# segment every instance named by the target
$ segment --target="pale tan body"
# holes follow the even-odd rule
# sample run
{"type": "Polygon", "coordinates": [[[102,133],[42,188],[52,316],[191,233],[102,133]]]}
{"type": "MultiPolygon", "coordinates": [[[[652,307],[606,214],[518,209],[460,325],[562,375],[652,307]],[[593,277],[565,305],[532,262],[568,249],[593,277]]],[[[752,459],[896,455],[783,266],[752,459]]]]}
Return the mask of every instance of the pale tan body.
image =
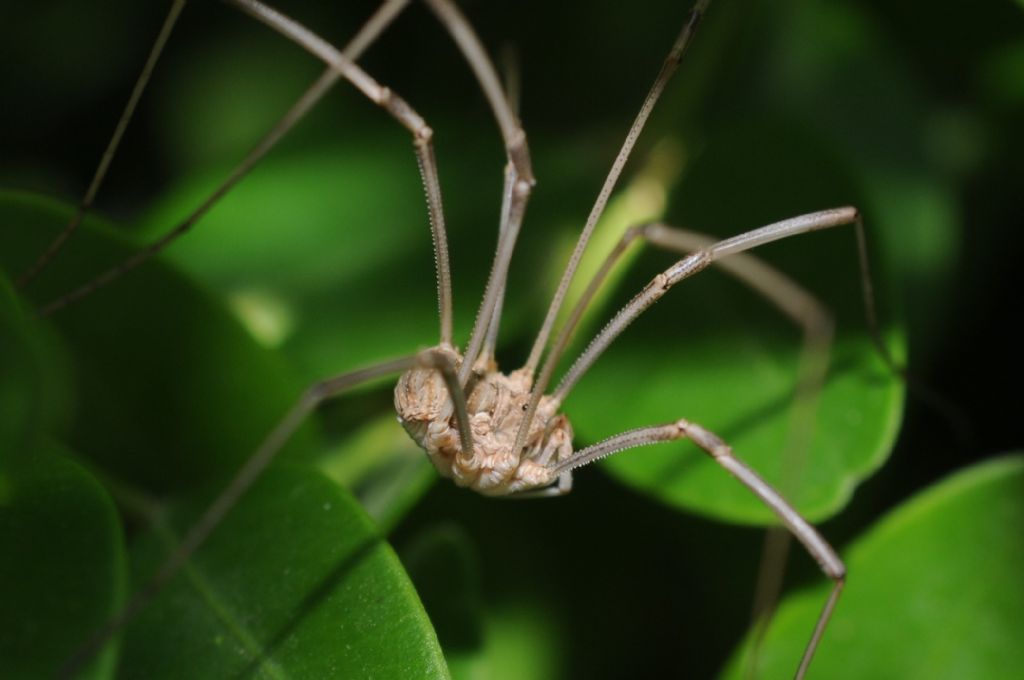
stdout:
{"type": "MultiPolygon", "coordinates": [[[[532,376],[523,368],[508,375],[492,370],[472,381],[466,396],[473,451],[467,454],[461,444],[454,403],[440,373],[432,368],[415,368],[402,375],[395,389],[395,404],[398,420],[410,435],[425,451],[438,472],[458,485],[489,496],[500,496],[545,487],[555,482],[558,476],[553,465],[564,462],[572,456],[572,428],[566,416],[556,415],[557,405],[551,397],[543,397],[527,432],[526,443],[521,452],[514,451],[515,441],[531,396],[532,376]]],[[[457,371],[463,358],[456,350],[448,350],[457,371]]]]}

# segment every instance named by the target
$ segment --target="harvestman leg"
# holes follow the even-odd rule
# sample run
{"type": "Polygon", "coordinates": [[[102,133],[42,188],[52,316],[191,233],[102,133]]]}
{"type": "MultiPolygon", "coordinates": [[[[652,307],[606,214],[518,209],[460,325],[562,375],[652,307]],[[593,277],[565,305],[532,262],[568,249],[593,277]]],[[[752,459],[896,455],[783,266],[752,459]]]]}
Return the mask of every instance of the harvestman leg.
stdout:
{"type": "MultiPolygon", "coordinates": [[[[789,455],[782,467],[783,476],[777,487],[784,493],[791,493],[799,487],[798,473],[809,448],[815,418],[814,411],[826,374],[834,327],[831,316],[818,300],[786,275],[749,254],[738,253],[716,262],[717,266],[747,285],[770,302],[803,330],[792,426],[784,450],[789,455]]],[[[657,223],[629,228],[606,258],[577,303],[554,343],[537,379],[537,389],[546,390],[555,368],[584,312],[610,272],[633,242],[640,239],[662,248],[687,254],[715,245],[716,239],[710,236],[657,223]]],[[[789,546],[789,533],[773,527],[766,531],[752,614],[757,628],[749,667],[756,670],[758,649],[779,593],[789,546]]]]}
{"type": "MultiPolygon", "coordinates": [[[[329,66],[231,172],[228,176],[192,213],[161,237],[127,259],[115,265],[79,287],[55,299],[41,307],[37,313],[41,316],[47,316],[91,294],[139,266],[161,251],[185,233],[266,155],[276,144],[326,93],[343,75],[329,66]]],[[[386,0],[345,48],[344,53],[351,60],[358,58],[402,10],[410,0],[386,0]]]]}
{"type": "Polygon", "coordinates": [[[91,207],[106,175],[107,171],[133,115],[138,102],[183,8],[186,0],[174,0],[148,56],[141,73],[133,88],[132,92],[84,195],[69,222],[31,266],[17,279],[16,286],[20,288],[29,284],[50,262],[79,227],[86,211],[91,207]]]}
{"type": "Polygon", "coordinates": [[[698,425],[685,420],[679,420],[673,423],[631,430],[579,451],[555,468],[556,472],[563,473],[623,450],[660,442],[672,441],[685,438],[689,439],[711,456],[717,463],[759,497],[778,517],[794,537],[802,543],[808,552],[818,563],[822,570],[833,582],[833,587],[818,619],[795,676],[799,680],[804,676],[844,585],[846,572],[845,566],[832,548],[821,536],[777,491],[734,455],[730,447],[714,434],[698,425]]]}
{"type": "MultiPolygon", "coordinates": [[[[501,286],[494,308],[483,347],[474,365],[473,370],[479,372],[497,369],[495,354],[507,283],[501,286]]],[[[518,63],[513,51],[503,50],[502,59],[504,70],[504,93],[506,102],[513,115],[518,119],[520,92],[520,79],[518,63]]],[[[506,165],[499,232],[499,244],[507,230],[511,206],[510,207],[511,194],[514,183],[513,167],[506,165]]]]}
{"type": "MultiPolygon", "coordinates": [[[[525,133],[502,88],[493,64],[469,23],[451,0],[424,0],[448,32],[471,67],[497,120],[504,142],[508,161],[507,165],[498,246],[459,375],[460,383],[467,385],[474,367],[489,335],[496,336],[499,319],[496,310],[503,299],[509,265],[530,194],[535,183],[525,133]]],[[[492,357],[484,357],[485,362],[492,357]]]]}
{"type": "MultiPolygon", "coordinates": [[[[504,292],[509,264],[531,189],[534,184],[525,134],[502,90],[496,73],[482,46],[466,20],[450,0],[426,0],[469,62],[491,106],[505,140],[508,163],[506,170],[498,248],[472,335],[459,371],[459,380],[465,387],[487,337],[497,334],[497,311],[504,292]]],[[[388,89],[381,86],[328,43],[297,23],[255,0],[227,0],[289,38],[339,71],[369,98],[384,108],[413,134],[430,207],[438,261],[439,289],[442,325],[441,345],[451,346],[450,278],[441,206],[440,189],[432,143],[432,131],[412,107],[388,89]]]]}
{"type": "MultiPolygon", "coordinates": [[[[716,260],[716,265],[744,283],[763,296],[804,330],[805,356],[801,364],[800,392],[810,389],[823,378],[828,351],[832,337],[832,320],[822,305],[809,293],[785,275],[754,257],[743,253],[737,253],[725,259],[716,260]]],[[[594,296],[619,260],[633,242],[639,239],[668,250],[689,253],[713,247],[717,240],[709,236],[656,223],[629,228],[610,252],[590,282],[557,336],[537,377],[534,388],[537,393],[544,393],[575,329],[594,296]]]]}
{"type": "Polygon", "coordinates": [[[884,357],[890,362],[888,353],[878,334],[873,305],[873,292],[871,287],[862,221],[857,209],[847,206],[803,215],[773,223],[714,243],[680,260],[656,276],[628,303],[616,314],[593,340],[568,371],[553,394],[556,403],[561,403],[579,380],[607,348],[638,316],[661,298],[676,284],[726,257],[772,242],[800,234],[852,224],[857,235],[864,297],[869,325],[884,357]]]}
{"type": "MultiPolygon", "coordinates": [[[[534,182],[525,133],[502,91],[498,77],[483,47],[467,21],[450,0],[425,0],[469,63],[489,103],[501,129],[508,159],[498,248],[472,334],[459,374],[461,385],[468,384],[473,366],[493,325],[497,322],[495,311],[504,292],[509,264],[530,193],[534,182]]],[[[253,0],[229,0],[290,38],[340,71],[371,99],[385,108],[413,133],[431,207],[433,225],[442,224],[440,209],[440,190],[430,138],[432,133],[415,111],[387,89],[380,86],[327,43],[293,21],[253,0]]],[[[450,345],[450,303],[447,308],[442,304],[442,345],[450,345]]],[[[443,263],[439,252],[439,277],[449,288],[446,252],[443,263]]]]}
{"type": "Polygon", "coordinates": [[[418,163],[426,194],[437,265],[441,346],[452,347],[452,312],[450,268],[440,185],[432,139],[433,132],[423,119],[405,100],[388,88],[379,84],[344,53],[299,23],[257,0],[225,0],[230,4],[270,27],[326,63],[331,70],[341,75],[372,101],[382,108],[411,133],[418,163]]]}
{"type": "MultiPolygon", "coordinates": [[[[738,253],[715,264],[763,296],[804,329],[804,341],[797,398],[798,403],[819,390],[824,377],[833,330],[833,323],[829,314],[816,298],[784,274],[751,255],[738,253]]],[[[639,239],[668,250],[686,254],[715,245],[716,239],[710,236],[657,223],[653,223],[629,228],[610,252],[588,285],[550,349],[535,385],[542,393],[549,383],[554,370],[583,314],[609,274],[632,243],[639,239]]],[[[562,495],[571,489],[571,481],[567,489],[560,480],[559,486],[542,490],[544,496],[562,495]]],[[[542,495],[538,492],[524,492],[515,498],[542,495]]],[[[800,414],[800,420],[813,419],[813,413],[800,414]]],[[[787,450],[803,446],[802,442],[788,445],[787,450]]]]}
{"type": "MultiPolygon", "coordinates": [[[[803,335],[791,424],[784,448],[782,471],[777,487],[785,496],[795,493],[800,483],[799,475],[811,446],[818,398],[824,384],[834,332],[834,322],[825,307],[810,293],[784,274],[751,255],[738,253],[715,263],[719,267],[733,275],[770,302],[802,329],[803,335]]],[[[752,674],[756,674],[758,652],[780,592],[790,543],[790,534],[777,527],[769,527],[765,534],[752,612],[755,628],[755,635],[748,666],[752,674]]],[[[716,239],[706,235],[658,224],[650,224],[628,231],[621,244],[623,250],[633,238],[630,232],[639,232],[639,236],[655,245],[671,250],[687,253],[712,246],[716,239]]],[[[580,304],[594,294],[589,287],[580,304]]],[[[617,248],[608,259],[617,258],[621,251],[617,248]]]]}
{"type": "MultiPolygon", "coordinates": [[[[637,140],[662,92],[679,65],[702,17],[706,11],[711,0],[698,0],[691,10],[681,31],[669,52],[636,117],[633,122],[601,188],[574,249],[524,367],[530,374],[534,375],[550,336],[557,315],[594,229],[605,209],[606,205],[637,140]]],[[[530,424],[535,416],[538,405],[547,385],[535,383],[514,445],[514,450],[521,450],[525,443],[530,424]]]]}
{"type": "MultiPolygon", "coordinates": [[[[602,214],[628,158],[651,112],[670,78],[678,67],[702,17],[706,12],[711,0],[698,0],[690,11],[684,27],[669,52],[662,67],[642,105],[610,170],[587,219],[545,318],[524,368],[529,369],[531,373],[535,372],[570,284],[597,222],[602,214]]],[[[517,440],[524,436],[525,426],[532,418],[532,411],[524,422],[517,440]]]]}
{"type": "Polygon", "coordinates": [[[101,628],[96,631],[65,663],[59,675],[63,677],[72,677],[104,647],[110,637],[133,619],[205,542],[230,511],[258,478],[309,415],[323,402],[365,382],[418,367],[435,369],[440,372],[454,404],[463,452],[472,459],[473,448],[465,397],[458,381],[452,357],[443,350],[434,348],[409,356],[384,362],[321,381],[308,388],[187,532],[182,540],[141,589],[134,593],[121,610],[101,628]]]}
{"type": "MultiPolygon", "coordinates": [[[[507,280],[500,285],[483,346],[473,365],[473,370],[479,373],[485,373],[490,370],[496,370],[495,353],[507,282],[507,280]]],[[[511,165],[506,165],[499,226],[498,242],[500,246],[505,239],[509,227],[512,205],[512,196],[515,185],[515,173],[511,165]]]]}
{"type": "MultiPolygon", "coordinates": [[[[199,519],[189,530],[180,544],[163,563],[146,587],[134,595],[114,619],[101,629],[65,664],[64,675],[71,675],[100,650],[112,635],[134,617],[205,541],[272,460],[302,422],[322,402],[368,380],[418,367],[440,371],[453,404],[464,458],[473,459],[474,451],[465,397],[453,358],[447,350],[442,320],[442,347],[426,350],[416,355],[383,363],[317,383],[306,392],[252,455],[199,519]]],[[[338,74],[344,75],[402,122],[427,133],[416,136],[417,141],[425,137],[426,144],[416,147],[423,168],[427,164],[434,175],[432,150],[429,145],[429,130],[415,112],[385,88],[380,87],[340,53],[297,24],[270,9],[249,0],[239,0],[238,4],[320,56],[326,56],[332,65],[327,77],[317,82],[329,87],[338,74]]],[[[373,32],[365,28],[351,44],[363,48],[370,42],[366,34],[379,32],[387,20],[379,20],[383,12],[390,21],[396,2],[382,8],[368,25],[375,25],[373,32]]],[[[428,171],[424,171],[424,181],[429,184],[428,171]]],[[[430,208],[437,208],[439,216],[440,205],[439,201],[430,208]]],[[[444,290],[440,289],[439,297],[443,299],[444,290]]],[[[428,184],[428,200],[432,192],[428,184]]]]}
{"type": "MultiPolygon", "coordinates": [[[[467,384],[476,358],[480,353],[490,329],[497,321],[495,310],[504,292],[508,268],[531,189],[534,183],[525,133],[502,91],[498,77],[483,47],[467,21],[450,0],[425,0],[449,33],[469,63],[497,119],[505,144],[508,161],[497,251],[471,338],[459,374],[460,383],[467,384]]],[[[432,132],[413,109],[389,90],[380,86],[327,43],[293,21],[254,0],[228,0],[293,40],[340,71],[371,99],[385,108],[413,133],[430,204],[433,225],[444,224],[440,209],[440,190],[431,142],[432,132]]],[[[442,304],[442,345],[450,345],[450,303],[447,308],[442,304]]],[[[439,251],[439,275],[448,289],[447,252],[442,265],[439,251]]]]}
{"type": "MultiPolygon", "coordinates": [[[[800,216],[765,226],[730,238],[705,245],[656,276],[638,295],[615,315],[572,366],[553,394],[556,403],[561,403],[578,381],[622,331],[677,283],[727,256],[741,253],[754,247],[795,235],[845,225],[853,225],[856,231],[866,307],[870,326],[875,324],[871,283],[861,217],[855,208],[844,207],[800,216]]],[[[627,432],[583,450],[554,469],[561,473],[623,449],[655,442],[688,437],[708,452],[724,467],[746,485],[766,503],[819,563],[826,575],[834,581],[833,589],[820,616],[797,673],[798,679],[804,674],[841,591],[845,569],[831,548],[817,533],[778,493],[732,455],[731,451],[719,438],[696,425],[680,420],[673,424],[627,432]]],[[[610,258],[599,277],[606,273],[614,259],[610,258]]],[[[661,236],[671,236],[667,230],[661,236]]]]}

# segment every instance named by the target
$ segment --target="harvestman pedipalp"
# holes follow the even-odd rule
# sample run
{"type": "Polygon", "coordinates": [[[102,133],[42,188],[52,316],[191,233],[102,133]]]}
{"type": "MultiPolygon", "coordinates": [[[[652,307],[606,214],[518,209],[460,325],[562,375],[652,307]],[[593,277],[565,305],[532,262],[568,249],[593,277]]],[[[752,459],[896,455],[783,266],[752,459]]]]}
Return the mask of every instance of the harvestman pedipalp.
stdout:
{"type": "MultiPolygon", "coordinates": [[[[347,80],[410,131],[425,187],[437,261],[441,340],[434,348],[320,382],[308,390],[243,467],[156,574],[154,584],[166,582],[201,545],[310,412],[321,402],[371,378],[403,371],[394,396],[399,419],[442,475],[486,495],[551,496],[570,492],[573,469],[628,448],[687,437],[767,504],[814,558],[834,584],[800,662],[797,678],[804,675],[841,591],[846,570],[828,543],[770,486],[732,454],[731,449],[714,434],[686,420],[632,430],[574,452],[570,420],[557,411],[577,382],[624,329],[676,284],[715,263],[762,294],[803,327],[810,347],[827,346],[830,330],[828,316],[811,296],[776,270],[742,252],[796,234],[846,225],[855,227],[870,325],[874,327],[863,230],[857,209],[846,207],[815,212],[772,224],[720,241],[657,223],[630,229],[606,260],[550,346],[556,318],[587,243],[651,110],[678,64],[710,0],[697,1],[637,117],[593,207],[524,367],[508,374],[498,373],[493,354],[510,260],[534,182],[524,133],[484,50],[469,25],[449,0],[426,0],[471,65],[500,126],[508,156],[497,253],[468,345],[463,353],[453,344],[451,286],[441,194],[429,126],[410,105],[359,68],[354,61],[408,2],[401,0],[388,1],[342,52],[287,17],[254,0],[228,0],[232,4],[281,33],[328,64],[325,72],[227,179],[194,213],[154,244],[90,282],[41,308],[47,315],[86,296],[140,264],[192,227],[341,77],[347,80]],[[637,239],[687,255],[657,276],[603,328],[550,394],[546,394],[558,363],[584,310],[627,246],[637,239]]],[[[94,196],[127,117],[125,117],[76,218],[21,280],[26,284],[58,253],[94,196]]],[[[155,589],[149,588],[133,600],[113,623],[98,635],[99,642],[131,617],[155,589]]],[[[183,3],[176,2],[145,71],[149,72],[183,3]]],[[[129,105],[129,114],[145,82],[145,73],[129,105]]]]}

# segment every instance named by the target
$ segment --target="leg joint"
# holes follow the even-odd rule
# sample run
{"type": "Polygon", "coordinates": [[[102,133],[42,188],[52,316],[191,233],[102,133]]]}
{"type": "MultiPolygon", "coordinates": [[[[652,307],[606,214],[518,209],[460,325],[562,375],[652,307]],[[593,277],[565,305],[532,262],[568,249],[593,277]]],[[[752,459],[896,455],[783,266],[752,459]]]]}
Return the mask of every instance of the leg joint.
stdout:
{"type": "Polygon", "coordinates": [[[716,459],[727,458],[732,456],[730,447],[723,442],[718,436],[700,426],[683,419],[676,421],[676,426],[681,430],[686,437],[690,439],[716,459]]]}

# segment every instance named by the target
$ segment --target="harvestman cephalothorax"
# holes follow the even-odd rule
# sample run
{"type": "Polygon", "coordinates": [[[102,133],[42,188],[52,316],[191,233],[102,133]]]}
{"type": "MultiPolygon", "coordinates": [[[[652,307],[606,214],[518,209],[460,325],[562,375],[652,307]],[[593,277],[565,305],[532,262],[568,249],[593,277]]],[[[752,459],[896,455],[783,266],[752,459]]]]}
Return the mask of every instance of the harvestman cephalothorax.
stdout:
{"type": "MultiPolygon", "coordinates": [[[[464,349],[453,342],[451,281],[444,213],[430,127],[411,105],[360,68],[355,61],[405,7],[409,0],[388,0],[341,51],[296,22],[256,0],[226,1],[301,46],[327,65],[320,77],[205,202],[163,238],[91,281],[42,307],[41,314],[49,315],[89,295],[147,260],[188,230],[290,130],[336,82],[344,78],[410,132],[425,189],[437,263],[440,339],[436,347],[318,382],[308,390],[240,470],[153,577],[154,584],[163,584],[185,564],[272,460],[299,425],[322,402],[368,380],[391,374],[401,374],[394,396],[399,422],[425,451],[440,474],[487,496],[556,497],[572,490],[572,470],[629,448],[688,438],[767,505],[834,583],[795,674],[804,677],[844,585],[845,567],[830,545],[777,491],[737,457],[726,442],[700,425],[683,419],[628,431],[574,451],[572,425],[559,408],[580,379],[628,326],[675,285],[714,264],[757,291],[805,330],[810,347],[827,347],[831,331],[828,316],[813,297],[779,271],[745,253],[757,246],[813,231],[848,225],[856,232],[869,324],[877,340],[863,229],[857,208],[839,207],[797,216],[721,240],[662,224],[647,224],[628,229],[596,274],[560,329],[555,323],[585,249],[642,128],[688,46],[711,0],[696,0],[608,174],[575,247],[524,366],[506,374],[498,370],[494,355],[509,265],[535,180],[525,133],[485,51],[466,19],[450,0],[425,0],[471,66],[501,130],[507,158],[497,251],[471,334],[464,349]],[[684,256],[655,277],[607,323],[551,391],[555,370],[584,311],[629,245],[639,240],[684,256]]],[[[23,275],[18,284],[27,286],[56,257],[92,203],[137,102],[185,2],[175,1],[120,123],[78,211],[66,229],[23,275]]],[[[155,589],[137,595],[83,652],[88,655],[138,611],[155,589]]]]}

